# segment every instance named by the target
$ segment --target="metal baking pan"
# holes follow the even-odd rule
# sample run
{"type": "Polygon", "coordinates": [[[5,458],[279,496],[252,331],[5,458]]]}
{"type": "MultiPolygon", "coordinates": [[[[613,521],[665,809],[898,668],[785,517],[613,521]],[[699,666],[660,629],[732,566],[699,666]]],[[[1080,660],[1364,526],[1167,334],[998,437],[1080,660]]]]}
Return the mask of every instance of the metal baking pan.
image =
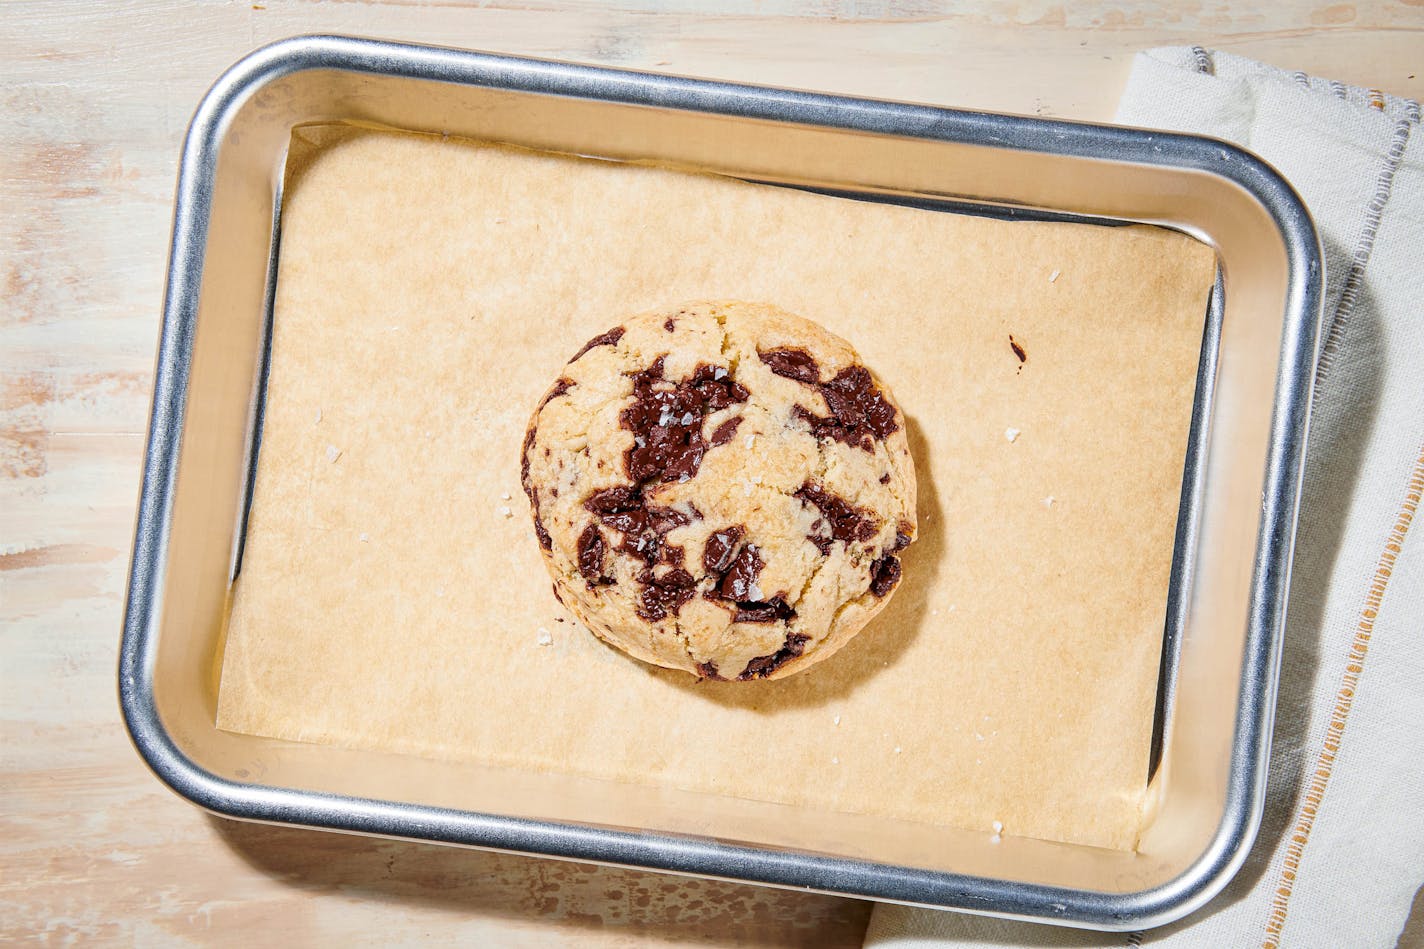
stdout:
{"type": "Polygon", "coordinates": [[[196,111],[182,154],[160,347],[119,670],[122,710],[137,750],[161,779],[192,803],[229,817],[553,856],[1110,930],[1154,927],[1187,914],[1220,890],[1245,859],[1260,821],[1320,305],[1321,256],[1310,218],[1291,188],[1260,160],[1230,145],[1205,138],[853,99],[340,37],[301,37],[255,51],[221,78],[196,111]],[[222,733],[214,725],[225,613],[241,532],[265,360],[286,149],[294,126],[342,123],[446,133],[616,160],[658,160],[744,178],[867,198],[992,211],[1009,216],[1065,215],[1109,222],[1148,222],[1187,231],[1216,248],[1222,271],[1207,340],[1178,537],[1150,824],[1134,854],[844,814],[822,814],[760,802],[222,733]]]}

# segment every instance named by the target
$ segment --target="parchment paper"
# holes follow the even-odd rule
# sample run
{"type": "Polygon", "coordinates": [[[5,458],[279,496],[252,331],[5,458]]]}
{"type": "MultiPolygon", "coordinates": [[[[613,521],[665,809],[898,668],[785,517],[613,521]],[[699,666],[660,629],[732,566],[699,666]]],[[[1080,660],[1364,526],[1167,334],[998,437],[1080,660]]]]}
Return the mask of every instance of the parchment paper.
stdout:
{"type": "Polygon", "coordinates": [[[233,601],[221,679],[218,726],[235,731],[560,772],[924,821],[1129,850],[1139,831],[1180,479],[1213,254],[1189,238],[1159,229],[1002,222],[859,202],[705,177],[411,135],[299,131],[286,195],[265,426],[245,554],[233,601]],[[690,299],[761,299],[817,320],[852,341],[905,407],[920,480],[920,538],[904,557],[904,579],[888,610],[840,653],[802,675],[776,682],[708,683],[640,664],[602,645],[564,613],[551,594],[519,485],[519,445],[532,407],[583,341],[631,313],[690,299]]]}

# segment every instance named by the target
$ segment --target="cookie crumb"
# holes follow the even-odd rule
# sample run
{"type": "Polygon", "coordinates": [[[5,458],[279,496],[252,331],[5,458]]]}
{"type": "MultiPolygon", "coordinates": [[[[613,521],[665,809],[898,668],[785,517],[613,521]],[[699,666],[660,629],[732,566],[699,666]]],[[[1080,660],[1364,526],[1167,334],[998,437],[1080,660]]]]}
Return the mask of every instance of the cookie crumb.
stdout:
{"type": "Polygon", "coordinates": [[[839,726],[841,722],[841,716],[836,714],[833,718],[833,725],[839,726]]]}
{"type": "Polygon", "coordinates": [[[503,505],[498,508],[498,513],[505,518],[510,518],[513,514],[511,507],[508,505],[503,505]]]}
{"type": "Polygon", "coordinates": [[[902,751],[902,747],[898,745],[894,747],[894,753],[899,755],[902,751]]]}
{"type": "Polygon", "coordinates": [[[550,632],[542,626],[537,629],[538,644],[541,646],[549,646],[553,644],[553,638],[550,632]]]}
{"type": "Polygon", "coordinates": [[[1055,269],[1051,274],[1049,278],[1050,283],[1056,282],[1060,275],[1061,274],[1060,270],[1055,269]]]}
{"type": "Polygon", "coordinates": [[[511,494],[508,492],[504,492],[500,494],[500,499],[506,501],[511,500],[511,494]]]}
{"type": "Polygon", "coordinates": [[[998,820],[994,820],[991,825],[993,831],[996,836],[1001,834],[1004,828],[1004,826],[1002,822],[998,820]]]}
{"type": "Polygon", "coordinates": [[[335,446],[329,444],[326,449],[326,456],[329,463],[334,463],[342,456],[343,452],[335,446]]]}
{"type": "Polygon", "coordinates": [[[365,543],[369,542],[370,538],[369,534],[365,532],[361,532],[359,536],[359,541],[365,543]]]}
{"type": "Polygon", "coordinates": [[[1051,508],[1055,502],[1054,496],[1050,495],[1044,498],[1042,502],[1045,508],[1051,508]]]}
{"type": "Polygon", "coordinates": [[[1010,442],[1015,442],[1021,433],[1020,429],[1011,427],[1005,429],[1005,439],[1010,442]]]}

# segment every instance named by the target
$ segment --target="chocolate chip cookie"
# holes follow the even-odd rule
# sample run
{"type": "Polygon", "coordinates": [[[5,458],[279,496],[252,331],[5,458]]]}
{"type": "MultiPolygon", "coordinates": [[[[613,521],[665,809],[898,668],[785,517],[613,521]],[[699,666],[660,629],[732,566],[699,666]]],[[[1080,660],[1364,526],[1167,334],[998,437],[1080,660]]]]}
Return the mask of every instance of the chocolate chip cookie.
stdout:
{"type": "Polygon", "coordinates": [[[883,382],[862,365],[853,347],[815,323],[765,304],[717,301],[639,315],[593,338],[577,352],[535,410],[523,445],[522,482],[530,503],[535,536],[554,580],[554,594],[598,636],[639,659],[706,678],[749,680],[782,677],[807,667],[838,650],[883,608],[901,579],[900,555],[915,537],[915,474],[901,411],[883,382]]]}

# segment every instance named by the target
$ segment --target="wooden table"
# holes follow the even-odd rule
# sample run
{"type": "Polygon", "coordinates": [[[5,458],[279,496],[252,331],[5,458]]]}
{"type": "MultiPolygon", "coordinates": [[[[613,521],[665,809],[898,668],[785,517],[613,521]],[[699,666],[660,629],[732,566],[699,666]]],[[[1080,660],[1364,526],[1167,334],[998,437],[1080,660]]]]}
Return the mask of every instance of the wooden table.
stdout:
{"type": "Polygon", "coordinates": [[[177,158],[184,126],[204,90],[223,68],[259,44],[303,31],[351,33],[747,81],[1005,111],[1093,119],[1110,118],[1134,51],[1158,45],[1197,43],[1408,96],[1424,99],[1424,0],[1381,3],[1161,0],[1155,2],[967,0],[945,14],[931,0],[716,0],[694,15],[675,0],[497,0],[493,3],[339,2],[6,3],[0,15],[0,249],[5,300],[0,325],[0,887],[0,937],[41,936],[60,942],[384,945],[402,939],[440,944],[621,946],[670,943],[859,946],[871,904],[850,900],[509,856],[234,823],[208,818],[158,785],[129,747],[115,707],[115,660],[156,341],[177,158]]]}

